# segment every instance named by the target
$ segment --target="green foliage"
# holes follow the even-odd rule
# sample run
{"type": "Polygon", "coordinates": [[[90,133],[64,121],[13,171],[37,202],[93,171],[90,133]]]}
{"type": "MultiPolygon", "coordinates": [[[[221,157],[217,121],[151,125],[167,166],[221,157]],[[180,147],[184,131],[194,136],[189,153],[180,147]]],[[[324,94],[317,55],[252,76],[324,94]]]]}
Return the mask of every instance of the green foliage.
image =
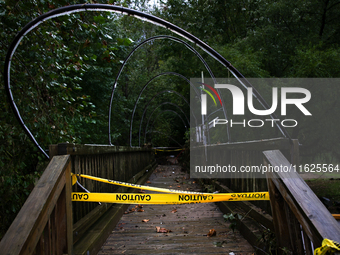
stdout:
{"type": "Polygon", "coordinates": [[[234,233],[234,229],[235,230],[237,226],[237,222],[242,219],[242,216],[237,213],[231,213],[227,214],[224,214],[223,216],[224,220],[230,222],[230,225],[229,226],[232,230],[234,233]]]}
{"type": "Polygon", "coordinates": [[[296,49],[296,55],[292,56],[291,59],[292,60],[294,69],[292,67],[291,73],[296,77],[311,77],[309,78],[318,77],[325,77],[329,78],[336,77],[340,77],[340,70],[338,67],[340,63],[340,51],[338,47],[335,47],[323,49],[322,43],[319,45],[310,45],[298,47],[296,49]]]}
{"type": "MultiPolygon", "coordinates": [[[[117,32],[114,15],[106,13],[89,12],[63,16],[44,22],[27,34],[18,47],[11,63],[11,87],[15,102],[25,123],[43,148],[47,149],[49,144],[64,142],[87,143],[107,143],[107,108],[112,89],[112,78],[116,72],[122,56],[130,51],[131,40],[120,36],[117,32]]],[[[2,110],[0,114],[0,195],[1,199],[0,212],[0,239],[9,226],[29,194],[43,169],[44,163],[44,157],[31,142],[18,124],[10,108],[4,89],[3,79],[1,82],[0,106],[2,110]]],[[[0,67],[2,71],[8,46],[18,31],[32,19],[49,10],[78,2],[74,1],[53,1],[48,3],[44,1],[0,1],[0,23],[3,28],[0,33],[0,54],[1,58],[0,67]]],[[[121,129],[113,131],[113,137],[119,137],[121,129]]]]}
{"type": "MultiPolygon", "coordinates": [[[[24,121],[39,143],[46,149],[49,144],[65,142],[106,144],[108,139],[108,106],[115,78],[122,63],[132,49],[144,39],[161,34],[173,34],[165,28],[155,26],[132,17],[102,12],[80,12],[44,22],[25,36],[13,57],[11,79],[14,97],[24,121]]],[[[185,29],[210,45],[228,60],[247,77],[339,77],[339,55],[340,25],[337,21],[340,13],[340,5],[336,0],[322,1],[283,0],[275,1],[251,0],[247,1],[169,0],[151,8],[147,0],[123,0],[115,4],[149,12],[185,29]]],[[[128,145],[132,111],[142,87],[153,77],[163,72],[177,72],[189,78],[200,77],[203,70],[205,78],[209,76],[206,68],[198,58],[182,44],[166,39],[149,42],[135,52],[127,64],[119,80],[114,94],[111,119],[111,140],[114,145],[128,145]]],[[[0,209],[1,231],[4,232],[20,207],[41,172],[40,166],[45,159],[32,144],[19,126],[10,109],[1,79],[0,110],[0,196],[4,201],[0,209]]],[[[340,138],[334,127],[340,124],[332,114],[338,116],[338,88],[325,88],[315,85],[310,92],[322,99],[310,106],[313,116],[320,119],[320,123],[313,123],[308,119],[303,119],[295,112],[289,117],[298,119],[300,126],[291,130],[292,138],[298,138],[305,146],[301,156],[314,158],[327,157],[332,161],[340,160],[339,147],[335,142],[340,138]],[[335,121],[330,124],[326,120],[335,121]]],[[[155,98],[146,111],[141,130],[141,142],[152,143],[158,146],[179,146],[174,140],[184,145],[188,138],[182,138],[186,130],[181,119],[186,117],[171,105],[158,106],[164,102],[176,103],[189,117],[189,106],[174,93],[166,93],[155,98]],[[180,117],[166,110],[173,110],[179,113],[180,117]],[[145,129],[149,118],[149,128],[145,129]]],[[[29,0],[25,1],[0,1],[0,57],[0,70],[2,70],[7,49],[17,32],[35,17],[52,9],[83,1],[43,1],[29,0]]],[[[144,91],[138,103],[132,125],[132,145],[138,144],[139,126],[144,108],[154,94],[171,88],[189,99],[189,83],[171,74],[155,78],[144,91]]],[[[222,65],[192,44],[207,61],[216,77],[232,76],[222,65]]],[[[233,141],[256,139],[264,133],[239,129],[232,134],[233,141]]],[[[270,98],[270,87],[259,87],[265,98],[270,98]]],[[[92,2],[113,4],[113,1],[100,0],[92,2]]],[[[219,132],[211,140],[218,142],[219,132]]],[[[225,100],[229,108],[230,100],[225,100]]],[[[188,150],[182,157],[188,156],[188,150]]]]}

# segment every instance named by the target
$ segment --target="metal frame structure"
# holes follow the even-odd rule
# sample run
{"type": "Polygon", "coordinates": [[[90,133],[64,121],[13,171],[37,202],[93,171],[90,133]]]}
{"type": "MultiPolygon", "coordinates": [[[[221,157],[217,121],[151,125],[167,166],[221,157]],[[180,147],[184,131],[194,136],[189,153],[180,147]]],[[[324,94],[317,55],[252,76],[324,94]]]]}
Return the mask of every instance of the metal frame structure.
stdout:
{"type": "MultiPolygon", "coordinates": [[[[151,98],[145,107],[143,111],[143,112],[140,123],[139,128],[139,147],[140,145],[140,141],[141,131],[142,123],[144,119],[144,116],[146,112],[148,107],[153,100],[158,96],[165,93],[173,93],[177,95],[183,99],[189,107],[190,109],[190,105],[189,103],[183,95],[176,91],[168,89],[169,90],[164,90],[159,92],[151,98]]],[[[192,116],[194,117],[196,125],[197,125],[197,118],[196,118],[194,113],[192,110],[192,116]]],[[[130,134],[130,140],[131,138],[131,132],[130,134]]],[[[132,124],[132,119],[131,122],[132,124]]]]}
{"type": "MultiPolygon", "coordinates": [[[[195,86],[184,76],[178,73],[174,72],[163,72],[165,73],[161,73],[153,77],[144,85],[139,94],[135,102],[134,108],[131,117],[130,125],[130,129],[129,144],[131,148],[132,146],[132,128],[134,115],[137,107],[137,105],[142,94],[149,84],[155,79],[161,76],[166,75],[174,75],[179,77],[182,78],[188,82],[191,87],[192,85],[192,87],[197,95],[199,95],[199,94],[195,86]]],[[[110,145],[112,145],[111,142],[111,140],[109,138],[110,145]]],[[[110,133],[109,132],[109,137],[110,137],[110,133]]]]}
{"type": "MultiPolygon", "coordinates": [[[[202,56],[200,55],[198,51],[194,49],[191,45],[184,41],[176,37],[171,36],[167,35],[159,35],[157,36],[151,37],[147,39],[140,43],[132,50],[124,61],[119,71],[114,83],[111,96],[109,108],[109,121],[108,125],[109,127],[108,134],[109,144],[111,144],[112,146],[111,139],[111,115],[114,92],[117,86],[117,83],[124,68],[126,64],[135,51],[145,44],[150,41],[153,41],[159,39],[169,39],[173,41],[178,42],[183,44],[199,58],[204,65],[207,70],[214,81],[216,81],[215,77],[209,66],[202,56]]],[[[227,120],[226,108],[225,110],[224,103],[222,105],[225,117],[227,120]]],[[[228,130],[228,137],[230,136],[228,130]]],[[[194,86],[195,90],[197,89],[194,86]]],[[[217,90],[218,92],[219,94],[219,90],[217,90]]],[[[130,129],[130,133],[131,135],[131,131],[130,129]]],[[[131,147],[131,143],[130,141],[130,145],[131,147]]]]}
{"type": "MultiPolygon", "coordinates": [[[[207,44],[202,41],[185,30],[173,24],[155,16],[139,11],[119,6],[104,4],[78,4],[63,7],[52,10],[37,17],[30,22],[21,30],[17,34],[10,45],[5,59],[4,70],[4,77],[5,89],[12,109],[17,119],[30,139],[47,158],[49,158],[48,154],[44,151],[36,140],[31,132],[25,124],[21,116],[13,97],[10,82],[10,69],[12,58],[16,50],[24,36],[44,21],[57,17],[67,15],[78,12],[89,11],[106,11],[124,14],[126,14],[165,28],[175,33],[193,43],[214,58],[230,71],[235,78],[246,88],[251,87],[253,88],[253,95],[266,110],[270,108],[268,104],[260,94],[246,78],[221,55],[207,44]]],[[[279,122],[275,122],[277,127],[283,135],[291,140],[290,136],[283,126],[279,122]]],[[[271,114],[271,119],[277,119],[276,114],[271,114]]]]}

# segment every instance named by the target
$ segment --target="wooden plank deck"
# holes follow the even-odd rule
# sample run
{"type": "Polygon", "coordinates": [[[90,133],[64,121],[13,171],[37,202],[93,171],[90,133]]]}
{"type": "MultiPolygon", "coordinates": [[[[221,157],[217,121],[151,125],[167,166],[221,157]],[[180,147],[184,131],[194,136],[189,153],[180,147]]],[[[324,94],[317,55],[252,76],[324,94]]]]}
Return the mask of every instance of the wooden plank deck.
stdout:
{"type": "MultiPolygon", "coordinates": [[[[107,240],[98,254],[102,255],[105,254],[231,254],[240,255],[255,254],[254,250],[250,244],[243,238],[236,229],[234,233],[229,227],[229,223],[224,221],[222,213],[214,203],[209,203],[205,204],[165,205],[144,205],[143,208],[135,208],[135,205],[131,205],[128,210],[123,216],[107,240]],[[156,227],[164,228],[172,231],[168,233],[157,233],[156,227]],[[216,231],[216,236],[208,237],[207,235],[212,228],[216,231]],[[138,209],[135,211],[130,213],[130,209],[138,209]],[[144,223],[143,220],[150,220],[144,223]],[[139,212],[139,209],[144,210],[139,212]]],[[[191,179],[187,173],[182,172],[180,166],[158,166],[154,172],[150,177],[148,185],[157,187],[196,191],[200,191],[199,186],[191,179]]]]}

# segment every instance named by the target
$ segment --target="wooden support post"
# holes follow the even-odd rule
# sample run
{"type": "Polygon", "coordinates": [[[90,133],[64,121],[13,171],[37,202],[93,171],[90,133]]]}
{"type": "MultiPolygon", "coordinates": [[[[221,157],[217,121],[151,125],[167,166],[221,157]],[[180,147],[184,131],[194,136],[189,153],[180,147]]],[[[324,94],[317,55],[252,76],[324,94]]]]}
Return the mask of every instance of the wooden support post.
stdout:
{"type": "Polygon", "coordinates": [[[50,159],[52,159],[54,155],[55,156],[58,155],[58,145],[56,144],[52,144],[54,145],[49,145],[49,155],[50,159]]]}
{"type": "Polygon", "coordinates": [[[41,177],[20,211],[3,238],[0,243],[0,248],[1,254],[15,255],[38,254],[61,254],[65,253],[72,254],[72,237],[71,194],[70,189],[71,181],[70,174],[71,162],[69,156],[59,156],[52,159],[41,177]]]}
{"type": "Polygon", "coordinates": [[[293,254],[304,254],[304,249],[303,244],[300,224],[296,218],[292,211],[289,207],[287,203],[285,203],[285,211],[287,220],[287,224],[286,226],[289,230],[289,235],[291,246],[291,248],[293,252],[293,254]]]}
{"type": "Polygon", "coordinates": [[[65,182],[65,186],[66,214],[67,230],[66,228],[67,251],[69,255],[73,254],[73,226],[72,205],[71,195],[72,191],[71,174],[72,169],[71,164],[71,160],[67,167],[65,173],[65,178],[66,178],[65,182]]]}
{"type": "MultiPolygon", "coordinates": [[[[336,221],[310,188],[304,181],[299,174],[293,171],[289,172],[281,171],[275,172],[267,173],[270,198],[273,211],[273,222],[278,242],[281,247],[293,248],[294,254],[305,254],[305,251],[310,251],[310,242],[312,242],[314,247],[320,247],[323,239],[327,238],[339,242],[340,240],[340,227],[336,221]],[[301,230],[302,228],[304,237],[301,236],[301,230]],[[286,244],[290,241],[290,245],[286,244]],[[303,252],[303,245],[305,250],[303,252]]],[[[267,151],[263,152],[266,164],[270,164],[274,168],[279,168],[283,167],[290,170],[291,164],[283,155],[279,150],[275,151],[267,151]]]]}
{"type": "MultiPolygon", "coordinates": [[[[277,243],[278,247],[283,248],[288,248],[289,250],[293,250],[292,249],[290,241],[290,236],[289,229],[287,225],[287,220],[288,222],[287,216],[285,212],[285,202],[282,196],[279,191],[276,187],[272,180],[272,176],[268,175],[267,181],[270,198],[272,213],[273,221],[277,243]]],[[[282,254],[282,250],[280,248],[281,253],[278,254],[282,254]]]]}

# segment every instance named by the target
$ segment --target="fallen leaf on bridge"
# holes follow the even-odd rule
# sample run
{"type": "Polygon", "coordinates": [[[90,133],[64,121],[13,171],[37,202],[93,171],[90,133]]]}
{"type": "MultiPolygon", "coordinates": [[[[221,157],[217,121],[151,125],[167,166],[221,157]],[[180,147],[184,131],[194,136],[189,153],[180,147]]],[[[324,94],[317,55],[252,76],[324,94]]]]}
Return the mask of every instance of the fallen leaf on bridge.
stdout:
{"type": "Polygon", "coordinates": [[[180,188],[182,186],[178,185],[177,187],[180,188]]]}
{"type": "Polygon", "coordinates": [[[209,237],[216,236],[216,231],[214,229],[210,229],[208,234],[206,235],[209,237]]]}
{"type": "Polygon", "coordinates": [[[168,233],[173,231],[167,229],[156,226],[156,229],[157,233],[168,233]]]}
{"type": "Polygon", "coordinates": [[[174,209],[170,212],[172,213],[176,213],[177,211],[177,209],[174,209]]]}
{"type": "Polygon", "coordinates": [[[143,219],[142,222],[149,222],[151,220],[149,219],[143,219]]]}
{"type": "Polygon", "coordinates": [[[146,183],[151,184],[151,181],[147,181],[146,183]]]}
{"type": "Polygon", "coordinates": [[[144,210],[143,209],[139,209],[138,212],[144,212],[144,210]]]}

